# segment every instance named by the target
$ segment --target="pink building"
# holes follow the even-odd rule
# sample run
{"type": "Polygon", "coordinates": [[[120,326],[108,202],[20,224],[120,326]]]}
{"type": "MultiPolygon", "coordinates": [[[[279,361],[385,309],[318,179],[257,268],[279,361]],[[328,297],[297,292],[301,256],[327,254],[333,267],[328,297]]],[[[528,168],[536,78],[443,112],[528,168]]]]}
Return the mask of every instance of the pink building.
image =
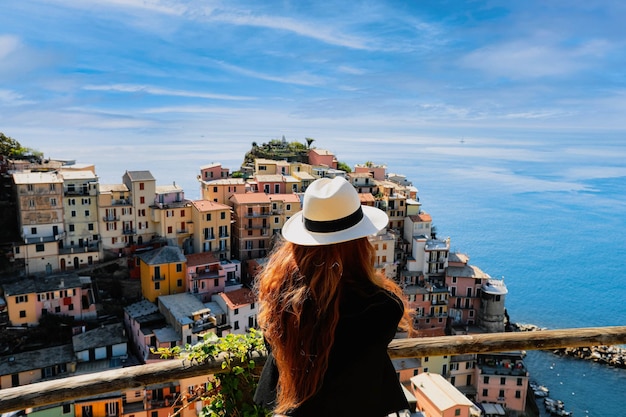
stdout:
{"type": "Polygon", "coordinates": [[[187,279],[189,292],[197,296],[201,301],[205,302],[210,300],[212,295],[225,290],[226,276],[226,272],[222,267],[220,262],[211,251],[186,255],[187,261],[187,279]]]}
{"type": "Polygon", "coordinates": [[[386,166],[384,165],[366,164],[368,165],[362,164],[356,164],[353,172],[358,174],[367,173],[371,174],[375,180],[382,181],[386,179],[386,166]]]}
{"type": "Polygon", "coordinates": [[[291,189],[287,190],[285,178],[283,175],[255,175],[255,179],[257,186],[257,192],[261,192],[267,194],[284,194],[287,192],[291,192],[291,189]]]}
{"type": "Polygon", "coordinates": [[[491,277],[479,268],[469,264],[469,257],[463,254],[455,253],[450,253],[448,261],[448,267],[446,271],[445,283],[450,291],[449,314],[453,325],[472,325],[477,324],[477,316],[480,306],[480,290],[483,285],[491,277]]]}
{"type": "Polygon", "coordinates": [[[313,166],[328,166],[329,168],[338,169],[338,162],[334,154],[327,150],[317,149],[310,149],[308,154],[309,164],[313,166]]]}
{"type": "Polygon", "coordinates": [[[504,353],[482,354],[477,355],[476,379],[477,383],[477,390],[476,401],[480,403],[494,403],[499,404],[508,409],[523,413],[525,410],[528,382],[528,373],[523,362],[521,354],[513,352],[514,353],[504,353]]]}
{"type": "Polygon", "coordinates": [[[200,168],[201,172],[199,179],[203,181],[209,181],[219,179],[224,179],[229,177],[229,169],[222,167],[221,163],[212,163],[203,166],[200,168]]]}

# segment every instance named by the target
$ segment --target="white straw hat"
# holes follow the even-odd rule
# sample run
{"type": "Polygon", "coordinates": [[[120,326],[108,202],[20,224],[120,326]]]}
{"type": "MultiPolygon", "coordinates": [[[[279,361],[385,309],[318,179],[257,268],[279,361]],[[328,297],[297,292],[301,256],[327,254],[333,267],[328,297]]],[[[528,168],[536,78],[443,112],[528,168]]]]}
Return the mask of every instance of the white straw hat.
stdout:
{"type": "Polygon", "coordinates": [[[375,234],[387,226],[388,222],[388,217],[386,213],[378,208],[367,206],[362,206],[358,194],[353,186],[347,181],[339,176],[333,179],[323,178],[312,182],[304,194],[303,209],[287,220],[282,229],[282,236],[288,241],[299,245],[310,246],[325,245],[343,242],[375,234]]]}

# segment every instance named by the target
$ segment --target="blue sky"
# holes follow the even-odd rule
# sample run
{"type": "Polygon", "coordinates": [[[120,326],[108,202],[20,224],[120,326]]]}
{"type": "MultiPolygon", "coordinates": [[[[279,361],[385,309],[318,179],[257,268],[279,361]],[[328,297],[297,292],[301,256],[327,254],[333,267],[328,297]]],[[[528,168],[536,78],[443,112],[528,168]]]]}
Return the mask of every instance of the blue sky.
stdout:
{"type": "Polygon", "coordinates": [[[154,164],[197,171],[200,164],[221,161],[233,169],[253,141],[262,142],[285,135],[289,141],[315,137],[317,146],[334,150],[350,162],[355,144],[393,143],[408,147],[428,145],[449,154],[448,144],[461,140],[490,142],[488,153],[510,155],[507,145],[567,137],[582,143],[602,137],[604,141],[621,143],[626,123],[626,39],[624,25],[626,3],[615,1],[339,1],[335,2],[273,1],[28,0],[3,2],[0,17],[0,131],[49,156],[96,163],[104,182],[117,182],[125,169],[153,169],[154,164]]]}

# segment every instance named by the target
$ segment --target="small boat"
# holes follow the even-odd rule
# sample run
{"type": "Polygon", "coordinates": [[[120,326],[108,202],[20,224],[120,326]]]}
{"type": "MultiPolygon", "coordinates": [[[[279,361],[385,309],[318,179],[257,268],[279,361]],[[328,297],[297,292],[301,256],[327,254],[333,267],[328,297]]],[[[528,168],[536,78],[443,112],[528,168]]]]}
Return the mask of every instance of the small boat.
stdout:
{"type": "Polygon", "coordinates": [[[536,397],[548,397],[549,393],[549,389],[546,387],[542,385],[540,385],[534,382],[530,382],[529,384],[534,393],[536,397]]]}

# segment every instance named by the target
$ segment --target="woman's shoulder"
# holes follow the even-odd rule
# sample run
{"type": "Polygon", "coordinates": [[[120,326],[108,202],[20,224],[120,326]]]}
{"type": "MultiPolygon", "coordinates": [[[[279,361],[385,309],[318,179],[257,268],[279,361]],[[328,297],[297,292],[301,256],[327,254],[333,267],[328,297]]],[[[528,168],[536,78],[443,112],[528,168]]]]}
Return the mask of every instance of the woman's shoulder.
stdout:
{"type": "Polygon", "coordinates": [[[385,309],[385,310],[398,308],[401,312],[405,308],[400,298],[392,292],[384,288],[378,286],[372,283],[366,284],[344,289],[343,306],[342,310],[353,313],[364,312],[371,310],[385,309]]]}

